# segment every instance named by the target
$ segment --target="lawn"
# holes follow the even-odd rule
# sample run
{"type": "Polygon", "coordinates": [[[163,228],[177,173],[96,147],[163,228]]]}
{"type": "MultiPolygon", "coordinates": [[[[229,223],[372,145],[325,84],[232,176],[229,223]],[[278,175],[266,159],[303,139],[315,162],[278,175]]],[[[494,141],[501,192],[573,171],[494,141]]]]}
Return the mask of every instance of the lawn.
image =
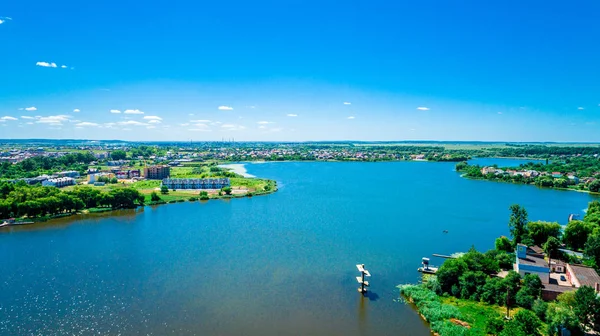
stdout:
{"type": "MultiPolygon", "coordinates": [[[[485,331],[487,322],[494,317],[500,318],[506,315],[506,308],[495,305],[490,305],[485,303],[459,299],[452,297],[440,297],[442,303],[457,307],[460,313],[462,321],[467,322],[471,326],[470,335],[480,335],[484,336],[487,335],[485,331]]],[[[516,313],[517,309],[511,310],[511,315],[516,313]]]]}

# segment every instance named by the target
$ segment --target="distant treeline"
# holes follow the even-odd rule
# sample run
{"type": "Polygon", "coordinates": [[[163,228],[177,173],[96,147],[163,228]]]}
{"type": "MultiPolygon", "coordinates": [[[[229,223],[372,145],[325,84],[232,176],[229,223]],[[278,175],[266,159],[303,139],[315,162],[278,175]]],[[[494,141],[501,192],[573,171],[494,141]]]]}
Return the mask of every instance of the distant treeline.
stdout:
{"type": "Polygon", "coordinates": [[[10,179],[17,178],[24,178],[35,177],[46,173],[48,174],[59,171],[66,170],[74,170],[83,173],[87,170],[89,163],[97,159],[90,153],[83,153],[77,152],[58,157],[37,156],[27,159],[15,164],[8,162],[3,162],[0,166],[0,178],[6,178],[10,179]]]}
{"type": "Polygon", "coordinates": [[[55,187],[31,186],[23,182],[14,183],[6,182],[0,182],[0,218],[22,217],[24,216],[33,217],[76,212],[85,208],[106,207],[114,209],[127,208],[133,208],[139,205],[144,205],[144,196],[132,188],[124,188],[114,189],[109,192],[102,192],[91,187],[76,187],[71,191],[63,191],[55,187]]]}

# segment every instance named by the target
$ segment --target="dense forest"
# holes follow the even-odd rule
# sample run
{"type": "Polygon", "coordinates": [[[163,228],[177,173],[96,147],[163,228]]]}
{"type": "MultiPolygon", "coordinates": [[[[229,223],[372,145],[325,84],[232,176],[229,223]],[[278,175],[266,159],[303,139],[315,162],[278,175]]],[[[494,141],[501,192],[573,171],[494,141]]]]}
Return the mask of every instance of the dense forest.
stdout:
{"type": "Polygon", "coordinates": [[[67,170],[74,170],[83,174],[88,168],[89,163],[97,159],[90,153],[81,153],[77,152],[58,157],[38,156],[26,159],[18,163],[14,164],[5,161],[0,164],[0,177],[9,179],[18,178],[25,178],[34,177],[45,174],[51,174],[55,172],[67,170]]]}
{"type": "Polygon", "coordinates": [[[50,215],[56,215],[75,212],[87,208],[105,207],[114,209],[125,208],[131,208],[144,204],[144,196],[134,189],[130,188],[124,188],[114,189],[109,192],[102,192],[94,188],[83,186],[76,187],[71,191],[63,191],[55,187],[31,186],[23,182],[14,183],[6,182],[0,182],[0,218],[23,217],[23,216],[34,217],[50,215]]]}

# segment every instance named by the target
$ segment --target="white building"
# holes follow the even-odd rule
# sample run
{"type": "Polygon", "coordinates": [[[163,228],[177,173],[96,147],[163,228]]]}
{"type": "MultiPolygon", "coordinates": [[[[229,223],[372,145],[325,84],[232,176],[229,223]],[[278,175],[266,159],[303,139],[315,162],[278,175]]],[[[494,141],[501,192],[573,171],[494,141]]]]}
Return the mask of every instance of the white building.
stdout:
{"type": "Polygon", "coordinates": [[[66,187],[64,186],[74,185],[76,184],[75,179],[74,179],[70,177],[62,177],[58,178],[54,178],[43,181],[42,184],[44,186],[53,186],[59,188],[66,187]]]}

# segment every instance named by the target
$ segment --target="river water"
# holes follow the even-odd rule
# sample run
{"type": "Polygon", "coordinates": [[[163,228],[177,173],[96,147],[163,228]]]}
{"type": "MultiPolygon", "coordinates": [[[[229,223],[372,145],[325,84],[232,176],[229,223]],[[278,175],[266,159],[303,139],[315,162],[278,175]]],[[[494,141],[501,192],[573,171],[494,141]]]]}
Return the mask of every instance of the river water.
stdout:
{"type": "Polygon", "coordinates": [[[492,248],[495,237],[507,234],[508,207],[515,202],[525,206],[532,220],[566,221],[570,213],[581,213],[592,197],[583,193],[541,189],[529,186],[463,179],[455,172],[453,163],[403,162],[383,163],[363,163],[284,162],[246,165],[249,174],[278,180],[280,191],[271,195],[225,201],[182,203],[61,219],[48,223],[0,230],[0,335],[107,335],[429,335],[429,330],[410,306],[398,302],[397,284],[418,282],[421,257],[465,251],[472,245],[481,250],[492,248]],[[371,273],[371,291],[366,298],[357,293],[356,263],[364,263],[371,273]]]}

